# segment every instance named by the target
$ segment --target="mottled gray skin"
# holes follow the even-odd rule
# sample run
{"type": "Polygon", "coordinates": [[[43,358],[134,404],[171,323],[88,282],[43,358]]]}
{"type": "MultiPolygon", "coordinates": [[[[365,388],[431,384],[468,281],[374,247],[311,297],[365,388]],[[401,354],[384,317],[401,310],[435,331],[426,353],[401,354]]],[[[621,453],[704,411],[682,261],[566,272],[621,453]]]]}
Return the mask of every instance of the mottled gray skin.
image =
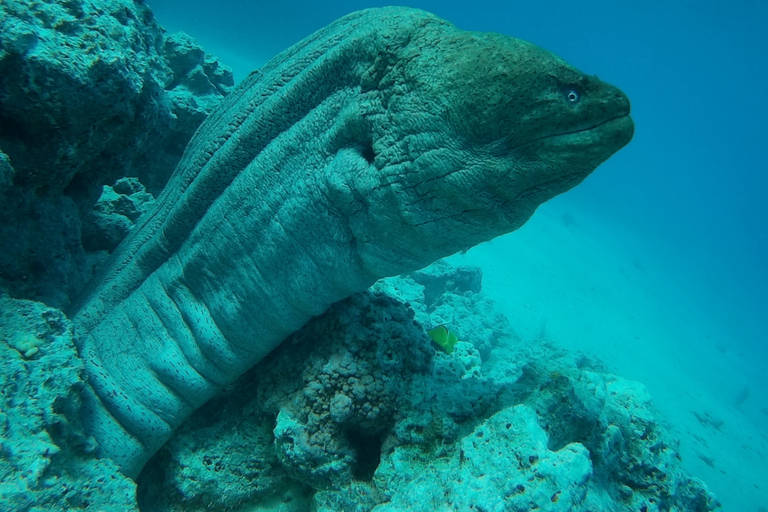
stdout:
{"type": "Polygon", "coordinates": [[[370,286],[376,279],[422,268],[434,260],[519,228],[541,203],[572,187],[633,137],[627,97],[614,87],[579,72],[555,56],[531,44],[506,36],[465,32],[423,11],[386,7],[350,14],[285,51],[247,78],[201,126],[157,204],[118,249],[74,316],[90,382],[86,420],[104,455],[116,460],[128,476],[136,476],[145,462],[191,412],[267,354],[287,336],[340,299],[370,286]]]}

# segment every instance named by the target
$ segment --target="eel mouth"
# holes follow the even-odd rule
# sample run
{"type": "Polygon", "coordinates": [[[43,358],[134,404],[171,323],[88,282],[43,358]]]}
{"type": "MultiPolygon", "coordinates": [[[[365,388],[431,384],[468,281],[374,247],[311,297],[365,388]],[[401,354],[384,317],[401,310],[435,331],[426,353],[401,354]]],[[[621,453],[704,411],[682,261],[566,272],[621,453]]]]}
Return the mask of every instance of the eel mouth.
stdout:
{"type": "Polygon", "coordinates": [[[597,134],[601,139],[605,139],[605,145],[616,144],[611,153],[612,154],[616,152],[630,142],[634,135],[634,122],[629,113],[615,117],[597,125],[589,130],[597,134]],[[596,133],[602,131],[605,133],[596,133]]]}
{"type": "Polygon", "coordinates": [[[595,158],[599,159],[595,167],[604,161],[631,141],[634,134],[634,122],[628,112],[598,123],[591,126],[541,137],[532,142],[542,142],[546,145],[566,146],[578,150],[583,156],[585,162],[595,158]]]}
{"type": "Polygon", "coordinates": [[[584,139],[588,139],[592,144],[601,143],[602,139],[616,138],[619,144],[612,152],[617,151],[631,140],[634,133],[634,123],[628,111],[619,115],[589,126],[572,130],[548,134],[523,142],[513,147],[512,150],[516,151],[535,144],[538,142],[558,141],[562,138],[568,138],[570,143],[574,144],[578,144],[575,137],[568,137],[573,135],[593,134],[593,137],[584,137],[584,139]],[[626,140],[622,143],[619,141],[626,140]]]}
{"type": "Polygon", "coordinates": [[[597,124],[594,126],[583,131],[587,131],[597,129],[604,126],[609,126],[619,131],[623,131],[627,132],[628,139],[627,144],[634,133],[634,122],[631,117],[629,111],[626,112],[597,124]]]}
{"type": "Polygon", "coordinates": [[[626,142],[621,146],[614,151],[616,151],[628,143],[632,138],[634,131],[634,123],[628,111],[626,112],[593,125],[586,127],[544,136],[530,142],[540,140],[580,134],[590,133],[607,132],[603,135],[612,135],[608,132],[615,130],[617,134],[623,134],[626,138],[626,142]]]}
{"type": "Polygon", "coordinates": [[[551,165],[542,168],[548,175],[539,175],[543,179],[517,193],[514,197],[515,201],[535,199],[541,203],[576,186],[611,156],[631,141],[634,133],[634,122],[628,113],[601,122],[590,127],[544,136],[521,145],[530,149],[522,149],[527,157],[537,160],[544,154],[548,154],[549,158],[542,158],[551,165]],[[556,171],[552,172],[553,167],[556,171]]]}

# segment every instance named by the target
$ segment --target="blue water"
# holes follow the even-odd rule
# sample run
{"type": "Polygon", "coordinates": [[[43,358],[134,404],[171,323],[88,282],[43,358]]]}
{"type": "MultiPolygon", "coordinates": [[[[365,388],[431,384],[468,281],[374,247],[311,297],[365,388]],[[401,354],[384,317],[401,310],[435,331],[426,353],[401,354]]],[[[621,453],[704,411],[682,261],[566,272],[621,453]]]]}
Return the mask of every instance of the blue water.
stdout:
{"type": "MultiPolygon", "coordinates": [[[[719,329],[718,350],[738,355],[736,369],[750,390],[748,415],[766,435],[759,410],[768,410],[764,368],[768,360],[768,213],[768,90],[768,2],[762,0],[647,2],[592,0],[532,2],[454,1],[403,2],[435,13],[464,29],[505,33],[534,42],[583,70],[620,87],[632,101],[636,132],[634,140],[578,187],[554,201],[558,210],[579,212],[632,239],[645,250],[637,258],[653,258],[673,278],[668,284],[719,329]]],[[[148,2],[160,23],[170,31],[183,30],[193,35],[206,49],[234,68],[237,79],[305,36],[352,10],[388,4],[384,2],[341,1],[329,2],[276,2],[155,0],[148,2]]],[[[499,261],[509,256],[499,251],[499,261]]],[[[668,295],[663,287],[657,293],[668,295]]]]}

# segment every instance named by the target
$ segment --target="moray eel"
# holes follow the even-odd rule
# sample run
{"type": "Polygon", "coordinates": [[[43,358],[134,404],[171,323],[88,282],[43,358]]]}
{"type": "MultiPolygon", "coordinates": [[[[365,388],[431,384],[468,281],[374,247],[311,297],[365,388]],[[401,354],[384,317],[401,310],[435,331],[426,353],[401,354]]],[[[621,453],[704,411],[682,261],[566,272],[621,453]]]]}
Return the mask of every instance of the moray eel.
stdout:
{"type": "Polygon", "coordinates": [[[116,461],[132,478],[188,415],[274,349],[284,338],[336,302],[382,278],[418,269],[436,260],[519,228],[541,203],[573,187],[633,137],[628,98],[616,88],[579,71],[552,54],[529,43],[503,35],[463,31],[427,12],[404,8],[379,8],[352,13],[291,47],[249,76],[200,127],[155,206],[116,250],[72,313],[87,374],[83,414],[86,427],[98,442],[100,454],[116,461]]]}

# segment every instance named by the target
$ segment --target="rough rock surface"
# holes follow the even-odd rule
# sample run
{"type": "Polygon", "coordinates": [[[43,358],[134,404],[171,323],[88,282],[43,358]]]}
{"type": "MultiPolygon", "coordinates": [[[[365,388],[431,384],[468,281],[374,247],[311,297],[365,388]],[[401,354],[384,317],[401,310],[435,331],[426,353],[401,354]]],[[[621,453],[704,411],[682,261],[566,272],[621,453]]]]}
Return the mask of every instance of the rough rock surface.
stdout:
{"type": "Polygon", "coordinates": [[[71,197],[61,194],[53,194],[43,197],[29,187],[9,186],[4,195],[0,195],[0,239],[2,243],[0,250],[0,290],[20,298],[32,298],[43,301],[49,305],[66,305],[70,298],[79,292],[92,274],[94,258],[82,249],[80,235],[80,219],[79,208],[71,197]]]}
{"type": "MultiPolygon", "coordinates": [[[[376,479],[376,484],[390,499],[374,509],[378,512],[452,510],[459,511],[484,510],[539,510],[543,512],[573,510],[584,502],[589,490],[588,484],[593,473],[588,450],[576,442],[556,451],[549,450],[547,435],[538,423],[536,414],[523,404],[500,410],[462,439],[452,454],[427,462],[421,454],[407,448],[398,448],[386,459],[376,479]],[[388,489],[398,489],[394,494],[388,489]]],[[[322,510],[335,510],[326,506],[322,510]]]]}
{"type": "Polygon", "coordinates": [[[136,176],[155,194],[164,185],[197,126],[234,84],[231,71],[201,49],[187,36],[179,33],[166,38],[145,4],[128,0],[51,0],[36,2],[6,0],[0,11],[0,152],[0,240],[11,240],[0,253],[0,287],[15,296],[42,300],[51,305],[64,306],[78,293],[92,274],[92,261],[79,246],[80,231],[79,218],[97,199],[101,187],[125,176],[136,176]]]}
{"type": "Polygon", "coordinates": [[[60,311],[30,301],[0,298],[0,510],[17,512],[36,511],[91,510],[125,512],[136,510],[135,484],[120,473],[116,465],[107,459],[98,460],[94,457],[95,443],[85,434],[79,420],[80,398],[83,365],[77,355],[73,341],[71,324],[60,311]]]}
{"type": "Polygon", "coordinates": [[[586,356],[569,354],[548,345],[528,347],[515,337],[504,319],[482,295],[447,283],[462,282],[468,271],[440,265],[425,270],[427,275],[445,275],[443,292],[433,297],[433,311],[449,303],[460,305],[452,317],[457,331],[481,327],[491,333],[478,339],[492,347],[484,360],[473,343],[461,342],[450,356],[431,346],[432,358],[422,355],[427,343],[417,318],[428,309],[423,301],[425,286],[406,276],[377,282],[378,292],[357,295],[337,305],[296,334],[225,393],[196,413],[148,465],[139,479],[142,511],[245,510],[254,507],[278,511],[350,511],[582,510],[707,512],[718,509],[718,502],[705,485],[681,472],[676,441],[661,427],[644,386],[609,374],[599,363],[586,356]],[[397,387],[396,395],[375,392],[375,385],[358,394],[349,383],[377,382],[366,378],[382,363],[381,348],[410,357],[415,365],[408,373],[386,372],[387,381],[397,387]],[[361,412],[380,409],[373,423],[361,412]],[[408,305],[380,293],[409,297],[408,305]]]}
{"type": "Polygon", "coordinates": [[[86,2],[81,0],[29,2],[9,0],[4,3],[0,29],[0,87],[2,102],[0,146],[10,158],[15,171],[14,182],[40,189],[64,190],[77,174],[91,180],[110,172],[118,178],[134,156],[145,152],[180,121],[185,125],[182,131],[188,131],[190,123],[178,119],[176,109],[189,116],[188,95],[176,90],[180,86],[195,95],[222,97],[233,84],[231,73],[210,58],[187,36],[176,35],[166,39],[147,5],[127,0],[86,2]],[[182,104],[177,106],[172,99],[182,95],[182,104]]]}
{"type": "Polygon", "coordinates": [[[432,351],[420,325],[413,321],[413,311],[386,295],[361,293],[332,307],[328,314],[313,321],[285,342],[275,354],[265,359],[255,372],[264,372],[265,377],[257,377],[259,399],[265,412],[276,414],[275,445],[278,458],[292,477],[316,488],[329,487],[353,480],[372,477],[384,435],[392,424],[413,379],[429,371],[432,351]]]}
{"type": "MultiPolygon", "coordinates": [[[[584,510],[709,512],[718,508],[717,501],[701,482],[682,473],[676,442],[661,426],[643,386],[606,373],[599,363],[586,356],[569,354],[547,345],[528,347],[515,338],[505,320],[481,294],[449,286],[432,304],[463,304],[453,317],[457,330],[480,325],[491,332],[492,349],[485,361],[471,342],[461,342],[450,356],[430,345],[414,311],[428,309],[418,298],[406,304],[380,291],[353,295],[307,325],[239,381],[192,416],[145,469],[139,480],[141,511],[227,511],[253,509],[287,512],[424,510],[584,510]]],[[[79,422],[82,363],[75,353],[70,322],[59,311],[34,302],[1,298],[0,303],[0,506],[4,510],[137,510],[133,485],[111,461],[95,459],[95,445],[79,422]]],[[[417,298],[425,296],[425,286],[401,276],[378,284],[377,289],[417,298]]],[[[452,273],[445,265],[427,272],[452,273]]],[[[454,269],[457,278],[466,272],[454,269]]]]}
{"type": "Polygon", "coordinates": [[[136,178],[121,178],[112,186],[105,185],[100,198],[90,209],[83,220],[82,227],[82,245],[88,251],[106,250],[111,252],[128,233],[133,227],[140,216],[147,212],[154,202],[154,198],[136,178]]]}

